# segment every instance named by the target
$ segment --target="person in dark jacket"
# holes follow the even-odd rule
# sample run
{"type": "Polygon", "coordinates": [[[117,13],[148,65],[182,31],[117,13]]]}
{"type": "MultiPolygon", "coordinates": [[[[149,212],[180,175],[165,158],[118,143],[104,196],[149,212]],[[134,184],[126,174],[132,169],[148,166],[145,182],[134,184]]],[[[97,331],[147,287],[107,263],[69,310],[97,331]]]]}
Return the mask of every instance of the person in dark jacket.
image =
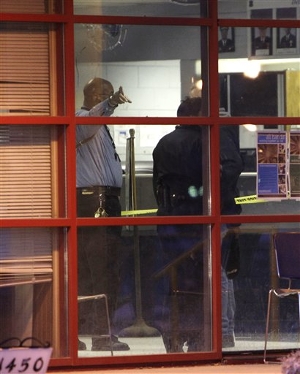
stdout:
{"type": "MultiPolygon", "coordinates": [[[[204,237],[203,225],[185,224],[179,225],[158,225],[157,230],[160,241],[162,254],[162,269],[165,269],[161,299],[162,305],[162,313],[161,322],[159,326],[167,352],[200,351],[205,347],[204,335],[203,302],[203,252],[194,249],[202,245],[204,237]],[[176,271],[176,277],[171,277],[170,269],[176,271]]],[[[196,125],[179,125],[170,133],[164,136],[158,143],[153,152],[153,186],[158,206],[157,215],[203,215],[203,165],[205,160],[203,156],[204,128],[196,125]]],[[[241,171],[240,162],[240,156],[234,152],[238,143],[238,135],[236,138],[236,126],[232,129],[227,126],[221,132],[221,168],[222,214],[238,214],[232,206],[235,202],[234,197],[239,194],[236,189],[236,184],[238,176],[241,171]],[[234,157],[239,157],[238,166],[235,165],[234,157]]],[[[188,98],[181,103],[177,111],[177,116],[201,116],[201,97],[188,98]]]]}
{"type": "MultiPolygon", "coordinates": [[[[189,351],[198,351],[202,349],[203,343],[203,317],[201,311],[203,307],[203,285],[202,256],[200,251],[193,255],[189,254],[190,249],[202,240],[202,225],[158,225],[157,230],[161,245],[161,269],[169,266],[176,271],[177,279],[177,284],[174,284],[168,272],[163,275],[162,282],[161,308],[162,312],[161,321],[159,326],[167,352],[183,352],[185,348],[189,351]]],[[[164,136],[158,143],[153,152],[153,186],[158,206],[157,215],[203,215],[202,178],[202,127],[192,125],[179,125],[170,133],[164,136]]],[[[182,102],[177,111],[178,116],[200,115],[199,98],[193,98],[182,102]]]]}
{"type": "MultiPolygon", "coordinates": [[[[227,125],[220,128],[220,142],[221,194],[221,215],[239,215],[241,212],[241,205],[235,204],[235,197],[239,197],[239,191],[237,186],[239,177],[243,169],[243,162],[240,154],[239,141],[239,130],[238,126],[227,125]]],[[[222,264],[221,272],[222,288],[222,347],[227,348],[234,347],[235,343],[234,328],[235,303],[233,279],[233,274],[227,274],[224,264],[222,264]]],[[[222,228],[222,244],[221,248],[222,258],[224,258],[231,248],[238,245],[239,225],[226,224],[222,228]]]]}

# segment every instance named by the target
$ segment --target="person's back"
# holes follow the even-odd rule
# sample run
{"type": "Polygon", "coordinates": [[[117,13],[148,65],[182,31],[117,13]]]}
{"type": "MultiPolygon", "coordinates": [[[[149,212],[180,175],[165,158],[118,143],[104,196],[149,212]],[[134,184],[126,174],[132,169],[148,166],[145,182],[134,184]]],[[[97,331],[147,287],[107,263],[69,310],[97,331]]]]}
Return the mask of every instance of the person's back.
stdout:
{"type": "MultiPolygon", "coordinates": [[[[158,143],[153,152],[153,186],[158,205],[158,214],[176,214],[202,214],[202,201],[198,200],[202,197],[202,127],[195,125],[179,125],[170,133],[164,136],[158,143]],[[168,201],[167,197],[173,197],[172,201],[168,201]],[[179,213],[176,208],[180,206],[181,208],[179,213]],[[195,199],[197,199],[197,203],[195,205],[195,199]],[[184,204],[185,211],[182,209],[184,204]]],[[[177,114],[178,117],[187,116],[199,116],[201,109],[201,97],[189,98],[182,102],[178,109],[177,114]]]]}
{"type": "MultiPolygon", "coordinates": [[[[186,224],[174,225],[165,224],[156,226],[161,246],[156,256],[160,266],[159,270],[170,267],[177,273],[176,285],[173,284],[174,277],[169,277],[169,273],[164,273],[160,279],[160,293],[157,297],[157,301],[161,315],[157,322],[157,327],[161,332],[167,352],[181,352],[186,348],[189,352],[204,350],[203,321],[203,255],[197,245],[203,240],[203,229],[201,225],[186,224]],[[175,308],[172,299],[175,286],[178,293],[177,305],[175,308]],[[179,320],[175,322],[173,316],[178,312],[179,320]],[[198,250],[193,251],[196,245],[198,250]]],[[[158,143],[153,152],[153,186],[158,205],[158,215],[202,215],[202,201],[203,197],[202,174],[203,159],[202,150],[202,130],[200,126],[194,125],[178,125],[174,131],[164,136],[158,143]]],[[[182,102],[177,111],[177,116],[199,116],[201,108],[201,97],[189,98],[182,102]]]]}
{"type": "MultiPolygon", "coordinates": [[[[168,195],[176,195],[185,200],[193,200],[194,196],[190,191],[195,188],[198,190],[202,187],[202,143],[201,128],[197,126],[177,126],[174,131],[164,136],[159,142],[153,152],[154,167],[153,172],[153,181],[159,209],[163,209],[163,202],[160,198],[163,189],[168,189],[168,195]]],[[[197,207],[200,214],[202,212],[202,205],[197,207]]],[[[188,210],[183,214],[189,214],[188,210]]],[[[191,212],[190,214],[195,214],[195,212],[191,212]]]]}

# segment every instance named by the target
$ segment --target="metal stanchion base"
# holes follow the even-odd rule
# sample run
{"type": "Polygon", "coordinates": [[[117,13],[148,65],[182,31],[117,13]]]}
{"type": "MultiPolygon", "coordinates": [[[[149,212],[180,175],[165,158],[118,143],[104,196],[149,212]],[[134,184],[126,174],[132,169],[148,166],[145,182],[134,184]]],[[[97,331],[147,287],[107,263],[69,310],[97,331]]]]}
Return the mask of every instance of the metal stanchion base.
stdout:
{"type": "Polygon", "coordinates": [[[120,337],[157,337],[161,336],[161,333],[155,328],[148,326],[142,318],[136,320],[134,324],[120,331],[118,335],[120,337]]]}

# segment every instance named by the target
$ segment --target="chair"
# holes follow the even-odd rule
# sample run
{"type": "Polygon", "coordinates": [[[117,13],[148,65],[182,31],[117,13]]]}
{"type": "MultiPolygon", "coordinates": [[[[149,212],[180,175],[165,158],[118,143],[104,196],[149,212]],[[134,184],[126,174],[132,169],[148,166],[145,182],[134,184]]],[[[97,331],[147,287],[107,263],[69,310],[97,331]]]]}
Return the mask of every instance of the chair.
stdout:
{"type": "Polygon", "coordinates": [[[108,333],[107,335],[103,335],[109,337],[110,347],[112,357],[113,355],[113,347],[111,333],[110,320],[109,315],[108,302],[106,294],[96,294],[98,295],[84,296],[79,296],[77,297],[78,303],[94,300],[97,300],[104,299],[105,302],[106,316],[107,325],[108,333]]]}
{"type": "Polygon", "coordinates": [[[290,296],[298,296],[299,312],[299,323],[300,321],[300,288],[292,288],[293,282],[300,279],[300,232],[279,232],[273,235],[273,243],[274,245],[277,273],[279,280],[284,280],[288,282],[288,288],[272,288],[269,290],[267,314],[266,329],[265,335],[264,358],[264,363],[269,363],[272,361],[267,361],[266,357],[267,353],[267,344],[269,329],[270,316],[272,297],[274,295],[280,299],[290,296]]]}

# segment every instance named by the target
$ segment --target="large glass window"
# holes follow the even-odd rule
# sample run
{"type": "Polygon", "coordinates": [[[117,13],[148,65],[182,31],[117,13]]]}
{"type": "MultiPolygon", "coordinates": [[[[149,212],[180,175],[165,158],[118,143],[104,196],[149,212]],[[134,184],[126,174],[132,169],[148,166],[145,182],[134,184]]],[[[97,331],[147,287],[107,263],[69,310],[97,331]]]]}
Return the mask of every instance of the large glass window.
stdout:
{"type": "MultiPolygon", "coordinates": [[[[2,21],[0,28],[0,219],[4,221],[0,233],[0,289],[2,305],[0,338],[33,336],[53,344],[55,365],[123,363],[123,358],[109,360],[108,356],[127,356],[127,363],[143,362],[190,361],[190,353],[197,352],[197,359],[221,359],[223,352],[262,351],[268,289],[278,283],[274,273],[273,234],[279,231],[299,231],[299,122],[300,20],[298,1],[250,0],[105,0],[43,1],[1,0],[2,21]],[[229,265],[226,259],[231,251],[236,255],[229,265]]],[[[296,309],[293,299],[290,304],[274,305],[269,349],[299,348],[299,341],[292,315],[296,309]]]]}

